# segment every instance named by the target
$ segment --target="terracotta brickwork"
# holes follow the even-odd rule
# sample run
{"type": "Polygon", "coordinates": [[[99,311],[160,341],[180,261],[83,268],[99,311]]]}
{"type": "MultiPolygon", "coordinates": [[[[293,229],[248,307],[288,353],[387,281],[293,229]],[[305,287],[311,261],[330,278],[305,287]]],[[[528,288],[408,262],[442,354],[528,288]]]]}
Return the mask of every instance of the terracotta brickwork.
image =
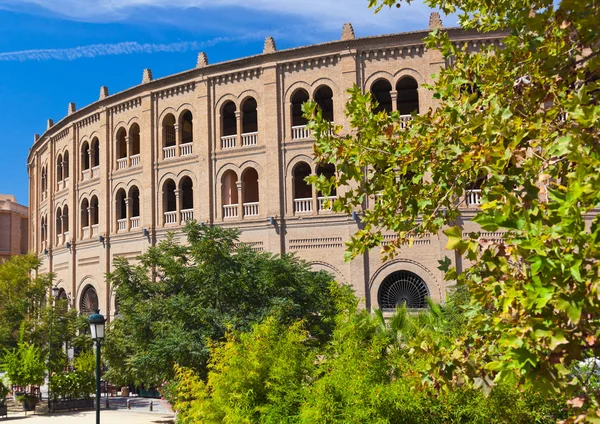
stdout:
{"type": "MultiPolygon", "coordinates": [[[[172,231],[177,231],[188,218],[212,225],[240,228],[242,241],[256,249],[278,253],[294,252],[317,269],[327,270],[342,282],[351,284],[368,307],[378,307],[378,289],[387,276],[397,271],[409,271],[423,281],[430,297],[443,302],[447,290],[436,261],[446,255],[444,235],[432,235],[403,250],[396,260],[384,264],[376,251],[351,262],[344,262],[344,244],[358,228],[356,219],[329,211],[327,200],[302,183],[307,174],[335,172],[314,162],[312,152],[313,140],[298,114],[300,103],[310,97],[324,106],[335,123],[348,126],[343,112],[348,88],[355,84],[367,91],[389,86],[381,95],[389,110],[422,112],[435,107],[431,94],[422,87],[445,63],[439,52],[426,50],[423,43],[427,30],[356,39],[352,27],[345,25],[341,40],[277,52],[273,38],[266,40],[263,54],[212,65],[202,52],[194,69],[155,80],[150,70],[144,70],[142,84],[110,96],[106,87],[101,88],[99,101],[78,110],[69,104],[67,116],[57,123],[49,121],[46,133],[35,137],[28,164],[30,180],[30,249],[44,257],[43,272],[55,272],[59,286],[70,294],[74,306],[80,307],[86,287],[95,288],[103,314],[113,316],[116,302],[104,276],[117,256],[133,259],[172,231]]],[[[484,44],[499,45],[502,34],[478,34],[458,29],[448,29],[451,38],[475,50],[484,44]]]]}
{"type": "Polygon", "coordinates": [[[0,194],[0,262],[12,256],[17,255],[26,254],[28,246],[28,226],[29,212],[27,207],[22,205],[18,204],[14,196],[0,194]]]}

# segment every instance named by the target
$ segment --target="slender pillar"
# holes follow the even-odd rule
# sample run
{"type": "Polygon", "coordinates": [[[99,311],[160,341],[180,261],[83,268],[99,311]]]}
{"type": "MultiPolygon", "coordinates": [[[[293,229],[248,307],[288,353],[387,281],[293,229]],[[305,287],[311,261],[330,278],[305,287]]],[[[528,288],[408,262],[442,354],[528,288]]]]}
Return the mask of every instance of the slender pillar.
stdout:
{"type": "Polygon", "coordinates": [[[398,92],[394,90],[393,89],[390,93],[391,97],[392,107],[392,111],[397,111],[397,104],[398,92]]]}
{"type": "Polygon", "coordinates": [[[241,147],[241,135],[242,127],[241,129],[242,117],[242,113],[241,111],[237,111],[235,112],[236,122],[236,129],[237,133],[236,142],[236,147],[241,147]]]}

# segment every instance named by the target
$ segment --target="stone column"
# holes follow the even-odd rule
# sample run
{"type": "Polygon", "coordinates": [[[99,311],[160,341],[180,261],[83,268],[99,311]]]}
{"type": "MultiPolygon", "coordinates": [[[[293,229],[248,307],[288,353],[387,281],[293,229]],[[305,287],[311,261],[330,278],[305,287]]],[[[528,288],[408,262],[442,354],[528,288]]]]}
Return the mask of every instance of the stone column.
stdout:
{"type": "MultiPolygon", "coordinates": [[[[238,218],[243,218],[244,215],[243,210],[243,198],[242,193],[243,195],[242,188],[243,184],[241,179],[236,182],[238,199],[238,218]]],[[[239,136],[239,130],[238,132],[238,138],[239,136]]]]}
{"type": "Polygon", "coordinates": [[[241,126],[242,122],[242,113],[241,111],[237,111],[235,112],[236,122],[236,128],[237,132],[236,143],[236,147],[241,147],[241,134],[242,130],[241,126]]]}
{"type": "Polygon", "coordinates": [[[88,217],[88,234],[89,232],[88,238],[92,238],[93,231],[92,228],[92,212],[93,210],[91,206],[90,205],[87,209],[88,217]]]}
{"type": "Polygon", "coordinates": [[[390,93],[391,97],[392,107],[392,111],[397,111],[397,103],[398,93],[396,90],[392,90],[390,93]]]}
{"type": "Polygon", "coordinates": [[[126,217],[126,223],[125,230],[128,231],[129,231],[131,226],[130,222],[131,214],[131,205],[130,198],[125,198],[124,201],[125,201],[126,217]]]}
{"type": "Polygon", "coordinates": [[[131,165],[131,158],[130,160],[131,152],[131,139],[129,135],[128,134],[125,138],[126,144],[126,153],[127,163],[127,167],[130,167],[131,165]]]}
{"type": "MultiPolygon", "coordinates": [[[[313,185],[311,185],[312,195],[313,215],[318,215],[319,209],[319,202],[317,196],[317,191],[313,185]]],[[[311,176],[315,175],[314,171],[312,174],[311,172],[311,176]]]]}
{"type": "Polygon", "coordinates": [[[182,198],[181,194],[181,190],[177,189],[174,190],[176,201],[176,221],[179,226],[181,222],[181,219],[180,212],[181,210],[181,198],[182,198]]]}
{"type": "Polygon", "coordinates": [[[181,137],[180,127],[178,123],[175,123],[174,126],[175,135],[175,139],[176,145],[175,143],[176,156],[180,156],[180,147],[181,141],[182,135],[181,137]]]}

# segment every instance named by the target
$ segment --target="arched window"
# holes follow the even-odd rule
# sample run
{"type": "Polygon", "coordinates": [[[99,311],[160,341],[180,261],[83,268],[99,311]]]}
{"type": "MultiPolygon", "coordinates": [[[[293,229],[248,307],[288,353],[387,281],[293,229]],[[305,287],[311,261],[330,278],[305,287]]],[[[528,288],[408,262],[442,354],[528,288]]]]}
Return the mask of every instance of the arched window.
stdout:
{"type": "Polygon", "coordinates": [[[94,138],[92,141],[91,150],[92,148],[92,166],[97,168],[100,164],[100,151],[99,142],[98,138],[94,138]]]}
{"type": "Polygon", "coordinates": [[[187,110],[182,114],[180,128],[181,126],[181,143],[184,144],[193,143],[193,128],[192,113],[187,110]]]}
{"type": "Polygon", "coordinates": [[[374,83],[371,87],[371,93],[373,98],[379,105],[372,111],[376,113],[383,111],[390,113],[392,112],[392,107],[391,92],[392,88],[390,82],[384,79],[380,79],[374,83]]]}
{"type": "Polygon", "coordinates": [[[68,234],[69,230],[69,209],[67,205],[65,205],[63,209],[63,213],[62,230],[64,234],[68,234]]]}
{"type": "Polygon", "coordinates": [[[194,205],[193,196],[193,183],[190,177],[184,176],[180,182],[181,204],[181,210],[189,210],[193,209],[194,205]]]}
{"type": "Polygon", "coordinates": [[[41,187],[42,193],[45,193],[47,189],[47,170],[46,166],[43,166],[41,172],[41,187]]]}
{"type": "Polygon", "coordinates": [[[40,222],[40,238],[42,243],[44,243],[46,240],[46,220],[45,216],[42,216],[40,222]]]}
{"type": "MultiPolygon", "coordinates": [[[[337,191],[336,187],[332,186],[331,191],[328,197],[323,196],[323,194],[319,191],[317,195],[319,203],[319,210],[327,210],[331,209],[331,204],[327,201],[333,199],[337,197],[337,191]]],[[[329,179],[335,175],[335,165],[331,164],[321,164],[317,166],[317,175],[322,175],[329,179]]]]}
{"type": "Polygon", "coordinates": [[[311,175],[311,170],[309,165],[304,162],[300,162],[295,166],[293,171],[294,187],[294,199],[312,198],[312,187],[309,183],[305,181],[305,178],[311,175]]]}
{"type": "Polygon", "coordinates": [[[80,303],[79,307],[81,315],[88,316],[94,313],[99,307],[98,297],[95,289],[91,285],[87,285],[84,289],[81,296],[80,303]]]}
{"type": "Polygon", "coordinates": [[[404,271],[396,271],[385,278],[378,291],[378,299],[379,307],[385,311],[393,311],[396,307],[404,305],[408,308],[425,308],[427,304],[426,300],[429,296],[429,292],[426,284],[421,278],[412,272],[404,271]]]}
{"type": "Polygon", "coordinates": [[[419,113],[419,105],[418,84],[416,80],[409,76],[405,76],[398,81],[396,86],[397,96],[397,109],[401,115],[409,115],[414,112],[419,113]]]}
{"type": "Polygon", "coordinates": [[[222,136],[229,136],[237,134],[237,125],[235,113],[236,111],[236,106],[234,102],[228,100],[223,106],[221,111],[222,123],[222,136]]]}
{"type": "Polygon", "coordinates": [[[55,231],[57,239],[57,243],[60,243],[61,239],[59,236],[62,236],[63,232],[62,225],[62,208],[59,207],[56,211],[56,226],[55,231]]]}
{"type": "Polygon", "coordinates": [[[259,195],[258,172],[253,168],[247,168],[242,175],[242,197],[244,212],[244,216],[255,216],[259,214],[259,195]]]}
{"type": "Polygon", "coordinates": [[[82,146],[81,156],[82,170],[88,170],[90,167],[90,163],[89,159],[90,159],[89,149],[89,145],[87,141],[85,141],[82,146]]]}
{"type": "Polygon", "coordinates": [[[65,179],[69,178],[69,152],[67,151],[65,151],[63,158],[63,179],[65,179]]]}
{"type": "Polygon", "coordinates": [[[57,159],[57,165],[56,169],[57,175],[57,182],[59,182],[63,180],[62,165],[63,160],[62,159],[62,155],[59,154],[58,158],[57,159]]]}
{"type": "Polygon", "coordinates": [[[123,220],[127,218],[126,194],[125,190],[121,188],[117,191],[116,198],[116,215],[118,220],[123,220]]]}
{"type": "Polygon", "coordinates": [[[90,202],[91,214],[91,224],[92,226],[100,224],[99,223],[99,207],[98,198],[95,196],[93,196],[90,202]]]}
{"type": "Polygon", "coordinates": [[[309,100],[309,96],[305,89],[298,89],[293,95],[291,99],[292,127],[305,125],[309,122],[303,117],[302,106],[305,102],[309,100]]]}
{"type": "Polygon", "coordinates": [[[85,228],[89,227],[89,203],[88,199],[83,199],[82,203],[81,204],[81,228],[85,228]]]}
{"type": "Polygon", "coordinates": [[[127,139],[126,141],[127,136],[126,129],[122,128],[118,130],[117,135],[117,157],[118,159],[122,159],[127,157],[127,139]]]}
{"type": "Polygon", "coordinates": [[[314,99],[322,111],[323,118],[332,123],[334,118],[333,109],[333,93],[330,87],[325,85],[318,88],[314,95],[314,99]]]}
{"type": "Polygon", "coordinates": [[[236,173],[232,170],[228,170],[223,175],[221,183],[221,198],[223,209],[223,217],[227,218],[238,217],[238,195],[237,184],[238,178],[236,173]]]}
{"type": "Polygon", "coordinates": [[[175,118],[172,114],[167,114],[163,120],[163,147],[170,147],[176,145],[175,118]]]}
{"type": "Polygon", "coordinates": [[[132,218],[139,217],[140,215],[140,197],[139,190],[136,186],[132,186],[129,191],[129,195],[131,211],[131,216],[132,218]]]}
{"type": "Polygon", "coordinates": [[[176,184],[172,179],[168,179],[163,185],[163,204],[164,220],[164,224],[173,224],[177,222],[176,212],[177,208],[177,200],[175,192],[176,188],[176,184]]]}
{"type": "Polygon", "coordinates": [[[130,129],[130,154],[132,157],[132,161],[131,166],[136,166],[139,162],[134,163],[133,157],[140,155],[140,128],[138,124],[134,123],[130,129]]]}
{"type": "Polygon", "coordinates": [[[253,97],[249,97],[245,99],[242,105],[242,133],[245,134],[256,132],[258,131],[257,122],[257,102],[253,97]]]}

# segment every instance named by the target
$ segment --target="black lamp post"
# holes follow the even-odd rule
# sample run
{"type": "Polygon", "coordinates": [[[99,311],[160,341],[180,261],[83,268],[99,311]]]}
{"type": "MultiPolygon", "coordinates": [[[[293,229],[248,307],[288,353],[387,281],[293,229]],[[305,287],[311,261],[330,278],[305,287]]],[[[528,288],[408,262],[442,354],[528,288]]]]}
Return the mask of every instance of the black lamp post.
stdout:
{"type": "Polygon", "coordinates": [[[100,348],[101,342],[104,338],[105,334],[105,319],[103,315],[101,315],[98,309],[89,318],[92,339],[96,342],[96,424],[100,424],[100,348]]]}

